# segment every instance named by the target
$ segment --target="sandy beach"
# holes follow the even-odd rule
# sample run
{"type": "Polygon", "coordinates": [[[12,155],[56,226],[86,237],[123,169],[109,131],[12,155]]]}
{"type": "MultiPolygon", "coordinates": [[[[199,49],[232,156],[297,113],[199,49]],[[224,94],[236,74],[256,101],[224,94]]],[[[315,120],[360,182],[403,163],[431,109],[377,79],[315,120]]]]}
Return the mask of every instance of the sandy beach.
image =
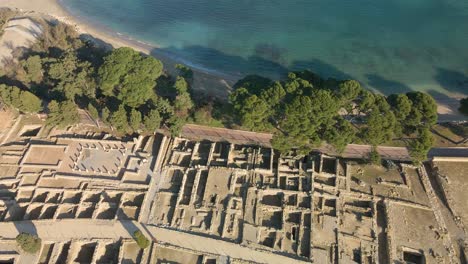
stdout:
{"type": "MultiPolygon", "coordinates": [[[[108,32],[85,22],[74,16],[64,9],[57,0],[0,0],[0,7],[8,7],[12,9],[19,9],[20,11],[29,12],[33,15],[43,15],[52,17],[60,21],[71,25],[82,35],[87,36],[91,35],[93,39],[112,45],[114,48],[125,47],[130,47],[148,55],[158,53],[157,47],[135,40],[128,39],[124,36],[120,36],[113,32],[108,32]]],[[[193,88],[201,92],[220,98],[226,98],[230,91],[232,86],[241,76],[236,77],[218,73],[201,70],[194,68],[194,79],[193,88]]],[[[155,56],[163,62],[167,70],[171,73],[175,71],[174,65],[181,62],[175,60],[164,54],[159,54],[155,56]]]]}
{"type": "Polygon", "coordinates": [[[124,40],[112,36],[87,25],[82,21],[80,21],[67,12],[56,0],[0,0],[0,6],[19,10],[27,12],[31,12],[50,16],[70,25],[73,25],[80,34],[88,34],[110,44],[116,48],[125,46],[129,46],[143,53],[149,54],[152,48],[148,46],[140,45],[135,45],[135,43],[131,43],[124,40]]]}
{"type": "MultiPolygon", "coordinates": [[[[63,8],[59,2],[61,0],[0,0],[0,6],[18,9],[34,14],[50,16],[75,27],[78,32],[84,36],[91,36],[95,39],[111,45],[115,48],[127,46],[144,53],[153,55],[162,61],[169,73],[173,73],[175,64],[184,62],[178,61],[168,55],[158,51],[157,47],[120,35],[104,28],[96,27],[81,19],[72,15],[63,8]]],[[[232,86],[238,80],[243,76],[234,76],[198,68],[194,68],[194,79],[193,88],[208,95],[220,98],[227,98],[232,86]]],[[[455,94],[451,96],[434,96],[438,104],[439,122],[458,121],[467,120],[467,117],[460,114],[457,110],[459,103],[460,95],[455,94]]]]}

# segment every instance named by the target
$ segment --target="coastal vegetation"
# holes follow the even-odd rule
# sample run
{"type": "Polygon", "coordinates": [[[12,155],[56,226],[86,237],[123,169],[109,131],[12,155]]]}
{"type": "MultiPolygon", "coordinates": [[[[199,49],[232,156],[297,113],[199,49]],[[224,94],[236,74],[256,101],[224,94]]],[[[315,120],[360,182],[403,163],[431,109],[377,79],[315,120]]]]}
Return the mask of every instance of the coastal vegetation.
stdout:
{"type": "Polygon", "coordinates": [[[26,90],[22,90],[17,87],[13,86],[8,86],[4,84],[0,84],[0,97],[5,105],[16,108],[23,112],[27,113],[34,112],[38,112],[42,109],[41,105],[42,103],[40,99],[32,93],[26,90]]]}
{"type": "MultiPolygon", "coordinates": [[[[213,126],[235,127],[247,130],[273,133],[272,146],[280,152],[286,152],[293,149],[306,153],[324,143],[331,144],[340,154],[349,143],[362,143],[374,146],[389,144],[392,140],[399,139],[405,141],[415,162],[424,160],[433,142],[430,130],[437,120],[436,103],[430,95],[420,92],[384,96],[365,89],[355,80],[324,79],[308,70],[292,72],[283,80],[274,80],[254,75],[247,76],[236,83],[227,103],[207,96],[195,95],[192,90],[193,72],[188,66],[176,65],[177,73],[173,76],[168,74],[160,61],[153,57],[144,55],[130,48],[104,50],[80,39],[74,30],[67,25],[43,22],[45,31],[39,42],[20,56],[18,62],[6,65],[1,80],[0,95],[3,103],[24,112],[34,112],[45,111],[48,115],[47,125],[65,127],[79,122],[78,108],[86,109],[92,117],[108,125],[121,134],[140,133],[153,133],[156,129],[163,128],[177,136],[185,123],[190,122],[213,126]]],[[[375,152],[370,159],[379,162],[375,152]]]]}
{"type": "Polygon", "coordinates": [[[62,127],[70,126],[80,121],[77,108],[87,109],[92,117],[106,123],[122,134],[137,132],[142,133],[151,133],[162,126],[166,127],[172,134],[177,135],[190,116],[194,105],[190,93],[190,84],[193,74],[189,68],[181,65],[177,66],[180,76],[168,76],[161,62],[153,57],[144,55],[130,48],[122,48],[106,51],[80,39],[74,29],[62,23],[55,24],[45,21],[40,21],[45,33],[32,48],[21,53],[18,62],[9,61],[5,66],[1,80],[2,86],[0,90],[3,103],[25,113],[44,111],[48,113],[47,124],[62,127]]]}
{"type": "Polygon", "coordinates": [[[363,89],[357,81],[351,80],[340,81],[331,79],[325,80],[309,71],[289,73],[288,79],[281,81],[273,81],[257,76],[249,76],[238,82],[235,90],[229,98],[234,109],[235,119],[241,126],[247,129],[257,131],[271,131],[275,133],[272,142],[273,147],[283,152],[295,148],[305,153],[325,142],[334,146],[338,152],[342,152],[348,143],[363,143],[375,146],[386,144],[397,138],[405,138],[413,158],[417,161],[421,161],[425,159],[433,141],[430,129],[437,121],[437,107],[435,101],[430,95],[420,92],[410,92],[406,94],[397,94],[386,97],[382,95],[363,89]]]}

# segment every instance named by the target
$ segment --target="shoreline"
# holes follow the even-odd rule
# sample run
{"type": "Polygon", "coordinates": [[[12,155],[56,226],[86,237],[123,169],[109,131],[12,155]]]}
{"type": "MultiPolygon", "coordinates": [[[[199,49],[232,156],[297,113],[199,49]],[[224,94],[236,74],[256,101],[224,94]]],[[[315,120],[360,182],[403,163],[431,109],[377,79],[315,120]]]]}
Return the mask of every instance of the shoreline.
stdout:
{"type": "Polygon", "coordinates": [[[153,45],[130,37],[110,29],[103,25],[97,25],[87,22],[67,9],[66,5],[60,0],[35,0],[32,2],[29,0],[0,0],[0,7],[6,7],[35,15],[51,18],[71,26],[78,32],[80,36],[100,46],[109,45],[114,48],[129,47],[150,56],[153,56],[163,63],[166,71],[172,75],[177,71],[174,66],[179,63],[189,66],[194,71],[193,89],[207,94],[220,99],[226,99],[230,92],[235,82],[244,76],[231,75],[197,66],[169,54],[159,51],[157,45],[153,45]]]}
{"type": "MultiPolygon", "coordinates": [[[[133,38],[129,36],[115,31],[103,25],[86,21],[78,15],[69,10],[62,0],[0,0],[0,6],[15,9],[44,17],[50,17],[74,27],[83,38],[93,41],[98,45],[110,45],[115,48],[122,47],[130,47],[138,51],[156,58],[162,61],[167,72],[172,75],[176,74],[175,64],[181,63],[191,67],[194,73],[193,89],[209,96],[225,100],[228,96],[237,80],[245,76],[236,76],[236,74],[223,73],[215,70],[203,68],[203,66],[197,66],[174,55],[161,51],[157,46],[133,38]]],[[[434,96],[438,106],[439,122],[460,122],[467,121],[468,117],[464,116],[458,112],[458,96],[439,97],[434,96]]]]}

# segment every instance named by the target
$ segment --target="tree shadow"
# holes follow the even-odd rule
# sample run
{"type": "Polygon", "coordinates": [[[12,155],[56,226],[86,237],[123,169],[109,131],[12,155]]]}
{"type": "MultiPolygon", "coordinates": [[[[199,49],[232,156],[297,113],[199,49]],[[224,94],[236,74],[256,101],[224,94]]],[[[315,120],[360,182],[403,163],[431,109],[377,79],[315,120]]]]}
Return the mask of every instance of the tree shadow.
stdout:
{"type": "Polygon", "coordinates": [[[135,224],[133,221],[129,220],[119,220],[120,224],[125,228],[130,235],[132,237],[133,237],[135,232],[139,230],[140,230],[135,224]]]}
{"type": "Polygon", "coordinates": [[[37,230],[34,224],[31,220],[25,220],[25,216],[27,213],[27,208],[21,207],[19,202],[16,196],[16,192],[11,189],[9,185],[0,184],[0,199],[5,201],[6,208],[6,212],[10,215],[8,220],[6,220],[6,215],[4,215],[5,219],[1,218],[2,221],[8,222],[12,222],[17,230],[19,234],[22,233],[26,233],[34,235],[38,235],[37,230]]]}
{"type": "Polygon", "coordinates": [[[386,95],[394,94],[405,93],[412,91],[412,89],[408,86],[402,83],[395,81],[386,79],[383,77],[379,75],[375,74],[367,74],[366,77],[368,80],[368,85],[374,89],[386,95]]]}
{"type": "Polygon", "coordinates": [[[354,79],[351,75],[342,71],[335,66],[318,59],[313,59],[309,60],[298,60],[293,62],[288,70],[293,71],[310,70],[314,73],[324,78],[333,78],[341,80],[345,80],[354,79]]]}
{"type": "Polygon", "coordinates": [[[268,44],[260,44],[256,46],[254,54],[245,58],[241,56],[227,54],[216,49],[200,46],[189,46],[181,48],[172,47],[164,48],[157,48],[152,50],[151,54],[157,58],[159,56],[168,57],[182,63],[186,62],[183,58],[190,58],[188,65],[196,68],[207,69],[214,69],[217,71],[232,74],[238,77],[255,74],[270,78],[280,78],[286,76],[287,73],[291,71],[309,70],[325,78],[352,79],[351,75],[342,71],[335,66],[318,59],[302,60],[294,61],[287,67],[284,58],[285,49],[274,47],[268,44]]]}
{"type": "Polygon", "coordinates": [[[179,63],[192,67],[195,73],[194,80],[194,88],[198,91],[225,100],[229,94],[234,89],[233,87],[236,82],[248,75],[258,75],[272,79],[284,79],[290,71],[309,70],[319,75],[325,79],[329,78],[344,79],[354,79],[351,75],[344,72],[332,65],[317,59],[293,61],[289,66],[282,63],[285,51],[284,49],[265,44],[257,46],[253,55],[246,57],[228,54],[216,49],[200,46],[190,46],[179,48],[175,47],[157,48],[151,50],[151,55],[164,62],[166,68],[170,73],[172,65],[179,63]]]}
{"type": "Polygon", "coordinates": [[[80,34],[79,38],[84,42],[89,42],[93,43],[94,46],[104,50],[107,51],[111,51],[113,48],[114,47],[110,44],[101,39],[89,34],[80,34]]]}
{"type": "Polygon", "coordinates": [[[450,92],[455,92],[464,94],[465,96],[468,95],[468,76],[461,72],[456,71],[438,67],[440,68],[436,68],[437,72],[434,78],[444,89],[450,92]]]}
{"type": "Polygon", "coordinates": [[[442,157],[467,157],[468,155],[468,149],[466,148],[454,148],[446,147],[443,147],[439,148],[433,148],[429,151],[428,156],[429,157],[433,157],[437,156],[442,157]]]}
{"type": "Polygon", "coordinates": [[[211,72],[215,74],[221,74],[223,73],[236,76],[240,78],[246,75],[253,74],[257,74],[269,77],[276,77],[279,75],[287,73],[288,69],[279,63],[265,58],[258,55],[253,55],[246,58],[240,56],[227,54],[216,49],[196,45],[179,48],[176,47],[158,48],[152,50],[150,54],[157,58],[162,57],[162,58],[166,57],[202,71],[211,72]],[[186,58],[191,58],[188,60],[184,59],[186,58]]]}
{"type": "Polygon", "coordinates": [[[33,235],[38,236],[38,233],[34,223],[33,222],[29,220],[24,220],[26,221],[15,221],[13,222],[19,234],[20,233],[27,233],[33,235]]]}

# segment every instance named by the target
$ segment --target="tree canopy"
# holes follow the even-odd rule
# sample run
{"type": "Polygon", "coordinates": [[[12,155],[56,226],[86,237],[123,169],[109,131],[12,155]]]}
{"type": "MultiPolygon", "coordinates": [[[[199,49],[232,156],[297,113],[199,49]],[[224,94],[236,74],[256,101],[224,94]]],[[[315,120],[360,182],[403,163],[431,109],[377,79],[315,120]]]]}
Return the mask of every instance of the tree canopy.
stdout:
{"type": "Polygon", "coordinates": [[[16,237],[16,241],[23,251],[30,253],[35,253],[39,251],[41,247],[42,240],[36,235],[28,234],[30,233],[23,233],[25,232],[21,233],[16,237]]]}
{"type": "MultiPolygon", "coordinates": [[[[388,97],[363,89],[359,82],[352,80],[339,81],[330,79],[325,80],[308,71],[290,73],[285,81],[274,81],[258,76],[248,76],[237,83],[229,98],[234,110],[234,114],[239,124],[246,129],[256,131],[274,131],[272,144],[275,149],[285,152],[293,148],[305,153],[318,146],[324,141],[334,146],[338,152],[344,151],[346,145],[353,142],[366,143],[375,146],[388,143],[396,137],[406,134],[416,138],[427,128],[431,127],[437,121],[437,112],[435,101],[430,95],[419,92],[413,92],[406,94],[391,95],[388,97]]],[[[423,143],[424,149],[413,145],[414,154],[421,153],[423,157],[428,151],[428,140],[423,143]]]]}
{"type": "Polygon", "coordinates": [[[60,58],[49,60],[46,64],[48,68],[47,72],[48,78],[51,82],[53,88],[51,92],[60,93],[57,95],[51,97],[56,98],[62,98],[66,100],[75,100],[75,96],[80,96],[84,95],[88,98],[94,98],[96,86],[94,75],[94,68],[92,67],[90,62],[79,60],[75,51],[66,51],[60,58]]]}
{"type": "Polygon", "coordinates": [[[158,60],[149,56],[144,56],[132,49],[124,47],[114,50],[104,58],[104,62],[98,72],[100,89],[105,96],[115,96],[125,104],[131,107],[139,107],[148,100],[153,97],[154,91],[153,90],[156,84],[156,79],[163,73],[163,64],[158,60]]]}
{"type": "Polygon", "coordinates": [[[142,121],[142,117],[141,113],[137,110],[135,109],[133,109],[130,111],[130,115],[129,124],[132,129],[132,130],[137,131],[140,129],[142,121]]]}
{"type": "MultiPolygon", "coordinates": [[[[91,116],[108,123],[122,133],[141,131],[153,132],[160,127],[165,127],[174,135],[178,135],[187,120],[242,128],[253,131],[273,132],[274,136],[272,142],[274,148],[283,152],[295,148],[305,153],[325,142],[333,145],[339,153],[350,143],[364,143],[376,146],[404,136],[410,139],[408,146],[416,160],[423,160],[431,144],[430,129],[437,121],[437,105],[430,95],[420,92],[383,96],[364,89],[357,80],[324,79],[309,71],[290,72],[284,80],[274,80],[256,75],[247,76],[236,83],[229,97],[229,102],[216,103],[212,98],[198,96],[195,100],[191,85],[193,80],[193,71],[185,65],[175,65],[179,76],[170,76],[164,72],[162,63],[153,57],[144,55],[130,48],[118,48],[109,52],[93,49],[90,44],[81,41],[71,27],[62,24],[54,25],[45,22],[42,38],[9,69],[4,69],[9,85],[13,83],[17,86],[0,85],[0,96],[3,103],[22,112],[37,112],[42,110],[42,100],[48,107],[49,117],[47,123],[51,125],[68,126],[79,121],[78,108],[87,109],[91,116]]],[[[460,101],[460,111],[468,115],[468,98],[460,101]]]]}
{"type": "Polygon", "coordinates": [[[434,142],[434,139],[431,133],[428,128],[421,128],[421,131],[417,134],[419,134],[419,137],[414,140],[410,142],[409,147],[410,153],[414,161],[417,163],[424,161],[427,157],[427,155],[432,146],[434,142]]]}
{"type": "Polygon", "coordinates": [[[17,109],[22,112],[31,113],[38,112],[42,110],[42,101],[35,95],[28,91],[24,91],[14,86],[8,86],[0,83],[0,98],[3,102],[5,104],[9,106],[17,109]]]}
{"type": "Polygon", "coordinates": [[[147,130],[148,131],[153,132],[160,127],[162,119],[159,112],[156,110],[154,109],[149,111],[148,115],[144,117],[143,121],[144,125],[147,130]]]}
{"type": "Polygon", "coordinates": [[[77,107],[72,101],[68,101],[58,102],[53,99],[48,105],[49,112],[47,122],[48,125],[54,126],[65,127],[78,123],[80,119],[77,109],[77,107]]]}
{"type": "Polygon", "coordinates": [[[111,125],[121,132],[125,132],[127,131],[129,127],[127,117],[127,112],[124,106],[125,105],[120,105],[117,111],[114,112],[110,114],[109,121],[111,125]]]}
{"type": "Polygon", "coordinates": [[[138,230],[134,232],[133,237],[134,239],[137,243],[139,247],[143,249],[147,248],[150,244],[150,242],[144,235],[140,230],[138,230]]]}

